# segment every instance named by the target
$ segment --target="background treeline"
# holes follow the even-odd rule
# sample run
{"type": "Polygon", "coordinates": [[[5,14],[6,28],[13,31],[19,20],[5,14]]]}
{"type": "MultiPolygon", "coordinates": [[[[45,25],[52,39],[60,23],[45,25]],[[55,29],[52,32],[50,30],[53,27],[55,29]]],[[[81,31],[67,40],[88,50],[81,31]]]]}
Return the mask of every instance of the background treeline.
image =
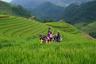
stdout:
{"type": "Polygon", "coordinates": [[[67,7],[66,6],[64,13],[65,11],[64,15],[64,19],[69,22],[73,24],[76,23],[84,22],[87,23],[85,22],[89,23],[95,20],[96,20],[96,1],[95,0],[90,2],[79,4],[81,5],[73,4],[72,4],[67,7]]]}
{"type": "Polygon", "coordinates": [[[4,2],[0,1],[0,14],[11,15],[13,15],[25,17],[30,17],[31,16],[30,12],[25,9],[21,6],[19,4],[18,6],[14,5],[4,2]]]}

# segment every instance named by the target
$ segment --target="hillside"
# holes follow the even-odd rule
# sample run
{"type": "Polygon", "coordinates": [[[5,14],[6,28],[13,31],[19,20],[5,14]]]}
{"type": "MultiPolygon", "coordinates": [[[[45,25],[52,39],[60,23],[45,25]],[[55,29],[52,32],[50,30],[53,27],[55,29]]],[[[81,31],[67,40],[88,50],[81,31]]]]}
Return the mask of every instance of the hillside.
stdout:
{"type": "Polygon", "coordinates": [[[26,17],[30,17],[31,15],[29,11],[25,10],[22,6],[18,6],[12,5],[8,3],[1,1],[0,2],[0,14],[10,15],[19,16],[26,17]]]}
{"type": "Polygon", "coordinates": [[[69,23],[73,24],[78,28],[82,30],[83,32],[87,33],[93,37],[96,38],[96,32],[95,28],[96,30],[95,24],[96,26],[96,11],[95,13],[96,9],[96,1],[94,1],[96,0],[92,1],[78,5],[79,4],[72,4],[65,8],[65,12],[64,15],[65,21],[67,21],[69,23]]]}
{"type": "Polygon", "coordinates": [[[56,23],[57,22],[47,23],[40,23],[35,20],[26,19],[21,17],[17,17],[11,16],[2,15],[1,17],[0,15],[0,64],[57,64],[55,63],[60,64],[94,64],[96,63],[95,58],[96,60],[96,41],[88,37],[85,36],[87,35],[82,33],[73,26],[64,22],[60,22],[56,23]],[[46,34],[49,26],[51,26],[54,33],[56,33],[58,30],[62,35],[63,39],[62,42],[58,43],[53,42],[49,44],[40,44],[39,39],[39,34],[43,33],[46,34]]]}
{"type": "Polygon", "coordinates": [[[80,26],[80,29],[85,32],[92,36],[92,37],[96,38],[96,21],[93,22],[88,24],[84,26],[80,26]]]}
{"type": "Polygon", "coordinates": [[[64,11],[64,7],[61,7],[53,4],[49,2],[46,2],[42,4],[32,10],[33,13],[31,14],[37,17],[38,19],[45,20],[49,20],[50,21],[51,20],[56,21],[62,19],[62,18],[64,11]]]}
{"type": "Polygon", "coordinates": [[[64,16],[65,20],[69,22],[70,23],[74,24],[83,22],[84,23],[90,23],[92,21],[96,20],[96,12],[95,14],[96,8],[96,1],[95,0],[93,1],[89,1],[91,2],[84,3],[80,5],[72,4],[65,8],[65,11],[64,16]]]}
{"type": "Polygon", "coordinates": [[[78,4],[79,4],[90,1],[92,0],[78,0],[80,1],[76,0],[12,0],[11,4],[12,3],[16,3],[15,4],[24,6],[26,8],[31,10],[41,4],[46,2],[50,2],[56,5],[64,7],[69,5],[73,3],[78,4]],[[30,7],[31,6],[33,7],[30,7]]]}
{"type": "Polygon", "coordinates": [[[41,4],[45,2],[46,1],[42,0],[12,0],[11,3],[13,4],[20,5],[29,10],[31,10],[35,8],[41,4]],[[43,2],[43,1],[44,1],[44,2],[43,2]]]}
{"type": "MultiPolygon", "coordinates": [[[[74,27],[69,24],[62,22],[58,22],[58,25],[57,22],[45,23],[46,24],[40,23],[37,21],[33,20],[33,21],[29,19],[30,20],[20,17],[17,18],[15,17],[4,15],[0,15],[0,21],[1,31],[1,35],[4,31],[4,34],[2,35],[9,37],[10,36],[11,38],[11,33],[12,33],[12,37],[14,33],[14,36],[17,35],[19,36],[19,34],[22,35],[20,34],[25,35],[27,35],[24,37],[29,36],[27,37],[31,36],[30,37],[32,36],[29,34],[37,33],[33,35],[37,35],[36,34],[38,35],[43,32],[46,33],[48,28],[48,26],[50,26],[54,28],[55,29],[55,28],[60,28],[60,31],[69,32],[67,33],[73,34],[77,33],[77,34],[81,32],[74,27]],[[45,30],[41,30],[40,30],[40,27],[41,27],[41,29],[42,29],[43,27],[44,25],[44,29],[45,30]],[[23,30],[24,30],[24,31],[26,33],[22,34],[23,30]],[[21,33],[15,34],[17,33],[15,32],[20,32],[21,30],[21,33]],[[34,31],[35,31],[37,32],[33,32],[33,31],[34,30],[32,29],[37,29],[35,30],[34,31]],[[35,28],[37,27],[38,29],[35,28]],[[39,26],[39,24],[40,26],[39,28],[39,26]],[[26,29],[25,31],[24,29],[26,29]],[[13,31],[11,32],[9,31],[13,31]]],[[[57,30],[59,29],[56,29],[57,30]]]]}
{"type": "Polygon", "coordinates": [[[45,0],[47,1],[43,0],[38,1],[40,0],[14,0],[10,3],[14,4],[15,3],[16,5],[20,5],[27,9],[28,10],[32,12],[32,15],[36,16],[38,19],[44,20],[48,20],[48,21],[52,20],[57,21],[62,19],[66,19],[64,20],[72,24],[81,23],[79,22],[90,23],[92,21],[96,20],[96,15],[95,10],[96,12],[96,6],[95,8],[96,4],[96,1],[94,0],[78,0],[80,1],[76,0],[71,0],[73,1],[69,0],[61,0],[63,1],[59,0],[45,0]]]}
{"type": "Polygon", "coordinates": [[[91,23],[87,25],[84,27],[81,28],[87,32],[96,32],[95,28],[96,30],[96,22],[92,22],[94,23],[91,23]]]}

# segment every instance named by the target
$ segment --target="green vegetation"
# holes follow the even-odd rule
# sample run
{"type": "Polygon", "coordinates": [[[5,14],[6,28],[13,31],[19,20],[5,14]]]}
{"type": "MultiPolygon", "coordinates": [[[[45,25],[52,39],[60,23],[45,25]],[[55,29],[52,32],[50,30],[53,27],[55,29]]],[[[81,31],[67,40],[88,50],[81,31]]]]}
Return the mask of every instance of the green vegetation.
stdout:
{"type": "Polygon", "coordinates": [[[87,33],[93,37],[96,38],[96,29],[95,31],[96,27],[96,22],[95,21],[93,22],[88,24],[84,24],[80,23],[82,24],[78,24],[75,26],[79,25],[77,26],[83,31],[87,33]]]}
{"type": "Polygon", "coordinates": [[[84,22],[85,23],[90,23],[92,21],[96,20],[96,12],[95,14],[96,8],[96,1],[94,0],[92,1],[91,1],[84,3],[80,5],[74,4],[72,4],[67,7],[66,6],[64,13],[65,11],[64,15],[64,19],[70,23],[72,23],[72,24],[84,22]]]}
{"type": "Polygon", "coordinates": [[[32,14],[21,6],[17,5],[19,6],[12,5],[8,3],[0,1],[0,14],[11,15],[19,16],[26,17],[30,17],[31,15],[32,14]]]}
{"type": "Polygon", "coordinates": [[[66,21],[67,20],[71,23],[76,23],[76,26],[82,30],[90,34],[91,36],[96,37],[96,26],[95,28],[96,22],[90,22],[96,20],[96,15],[95,11],[96,9],[95,5],[96,1],[88,2],[80,5],[75,5],[73,4],[69,6],[64,10],[64,8],[63,7],[59,7],[53,4],[48,2],[44,4],[43,4],[38,8],[35,9],[33,13],[39,17],[32,16],[34,17],[30,17],[31,16],[30,12],[19,6],[9,5],[11,4],[7,3],[0,1],[0,64],[96,64],[96,60],[95,62],[96,56],[96,40],[85,33],[83,33],[72,25],[69,24],[65,22],[52,22],[55,18],[55,20],[63,19],[63,13],[65,16],[64,15],[66,21]],[[63,39],[61,43],[52,42],[49,44],[41,44],[39,39],[39,35],[43,33],[43,34],[47,34],[47,31],[49,26],[53,27],[52,28],[53,33],[55,34],[58,32],[60,32],[62,36],[63,39]],[[40,20],[39,22],[38,18],[46,20],[46,21],[42,21],[46,23],[40,23],[40,20]],[[31,18],[29,19],[23,18],[24,17],[29,17],[31,18]],[[57,13],[53,11],[58,11],[61,13],[57,13]],[[14,17],[16,16],[22,16],[20,17],[14,17]],[[11,15],[16,15],[14,16],[9,16],[11,15]],[[49,11],[51,11],[50,13],[49,15],[49,11]],[[66,13],[65,15],[64,13],[65,11],[66,13]],[[80,23],[77,24],[77,21],[78,22],[80,23]],[[51,22],[46,22],[49,21],[51,21],[51,22]],[[40,16],[37,15],[39,14],[40,16]],[[40,11],[40,15],[39,13],[40,11]],[[36,19],[38,20],[35,20],[36,19]]]}
{"type": "Polygon", "coordinates": [[[46,2],[42,4],[32,10],[32,15],[36,16],[38,19],[43,20],[52,21],[50,20],[57,21],[63,18],[64,12],[64,7],[59,6],[49,2],[46,2]],[[58,12],[58,13],[57,14],[57,12],[58,12]]]}
{"type": "Polygon", "coordinates": [[[6,16],[2,15],[1,17],[0,15],[0,64],[96,64],[96,60],[95,62],[96,56],[96,40],[91,38],[87,35],[81,32],[71,25],[64,22],[58,22],[44,23],[40,23],[35,20],[26,19],[21,17],[6,16]],[[63,40],[61,43],[55,43],[55,42],[48,44],[40,44],[39,38],[39,34],[44,33],[46,34],[49,26],[51,26],[53,30],[54,33],[58,31],[62,34],[63,40]]]}
{"type": "Polygon", "coordinates": [[[96,1],[94,0],[92,1],[88,1],[90,2],[83,3],[79,5],[75,4],[72,4],[67,7],[66,6],[64,13],[65,11],[64,18],[67,22],[68,22],[72,24],[75,24],[73,25],[80,29],[84,32],[90,35],[95,38],[96,38],[96,25],[95,27],[96,23],[96,12],[95,14],[96,8],[96,1]]]}
{"type": "Polygon", "coordinates": [[[82,30],[88,32],[88,33],[91,32],[96,32],[95,28],[96,30],[96,22],[93,22],[88,24],[84,27],[82,27],[82,30]]]}

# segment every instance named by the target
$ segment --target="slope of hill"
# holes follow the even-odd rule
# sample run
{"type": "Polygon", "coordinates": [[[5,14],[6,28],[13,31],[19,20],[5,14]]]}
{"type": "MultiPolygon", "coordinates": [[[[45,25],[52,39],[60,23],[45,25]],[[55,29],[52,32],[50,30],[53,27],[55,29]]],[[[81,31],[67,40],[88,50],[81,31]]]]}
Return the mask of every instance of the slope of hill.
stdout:
{"type": "Polygon", "coordinates": [[[31,10],[41,4],[45,2],[45,0],[12,0],[11,4],[12,3],[13,4],[20,5],[29,10],[31,10]]]}
{"type": "Polygon", "coordinates": [[[24,9],[23,7],[19,6],[12,5],[8,3],[1,1],[0,2],[0,14],[13,15],[26,17],[30,17],[31,16],[30,12],[24,9]]]}
{"type": "Polygon", "coordinates": [[[48,22],[50,23],[46,23],[46,25],[51,26],[55,29],[56,28],[58,30],[65,32],[72,33],[73,34],[80,33],[80,31],[78,29],[71,25],[67,23],[63,22],[48,22]]]}
{"type": "Polygon", "coordinates": [[[64,17],[66,21],[67,21],[73,24],[76,23],[82,22],[87,23],[91,22],[92,21],[96,20],[96,12],[95,14],[96,8],[96,1],[95,0],[93,1],[89,1],[91,2],[84,3],[80,5],[70,4],[72,5],[70,5],[66,8],[65,9],[64,17]]]}
{"type": "Polygon", "coordinates": [[[96,64],[96,60],[95,62],[96,56],[96,41],[88,38],[89,37],[85,37],[85,34],[81,35],[83,34],[81,33],[74,27],[73,26],[63,22],[58,22],[58,24],[54,22],[52,23],[45,23],[47,24],[37,22],[36,20],[25,19],[25,18],[9,16],[3,16],[5,15],[1,16],[0,17],[0,64],[57,64],[55,63],[60,64],[96,64]],[[55,43],[55,42],[48,44],[40,44],[39,38],[39,34],[43,33],[46,34],[49,26],[51,26],[55,34],[58,30],[62,35],[63,39],[61,43],[55,43]],[[67,29],[68,27],[68,31],[67,29]]]}
{"type": "Polygon", "coordinates": [[[78,4],[85,3],[83,2],[93,1],[91,0],[78,0],[80,1],[76,0],[12,0],[11,4],[12,3],[14,3],[18,5],[21,5],[28,9],[32,9],[45,2],[50,2],[56,5],[58,5],[64,7],[69,5],[73,3],[78,4]],[[33,7],[30,7],[31,6],[33,7]]]}
{"type": "Polygon", "coordinates": [[[10,3],[14,3],[18,5],[22,5],[24,7],[28,10],[32,12],[32,15],[35,15],[37,18],[45,20],[47,19],[48,20],[52,19],[50,20],[59,20],[63,18],[67,21],[73,24],[76,23],[85,21],[83,22],[90,22],[90,20],[94,20],[96,17],[95,10],[96,12],[96,6],[95,8],[96,4],[96,1],[92,0],[79,0],[81,1],[74,0],[70,1],[72,0],[57,0],[59,1],[55,0],[39,0],[41,1],[37,0],[14,0],[10,3]],[[64,7],[66,8],[63,8],[64,7]]]}
{"type": "Polygon", "coordinates": [[[31,11],[33,12],[32,15],[33,15],[40,19],[45,20],[54,20],[54,21],[62,19],[64,12],[64,7],[61,7],[53,4],[49,2],[46,2],[40,5],[31,11]]]}
{"type": "Polygon", "coordinates": [[[96,22],[92,22],[94,23],[91,23],[87,25],[84,27],[81,28],[87,32],[96,32],[95,28],[96,30],[96,22]]]}
{"type": "Polygon", "coordinates": [[[80,26],[80,29],[87,33],[93,37],[96,38],[96,21],[93,22],[88,24],[84,26],[80,26]]]}

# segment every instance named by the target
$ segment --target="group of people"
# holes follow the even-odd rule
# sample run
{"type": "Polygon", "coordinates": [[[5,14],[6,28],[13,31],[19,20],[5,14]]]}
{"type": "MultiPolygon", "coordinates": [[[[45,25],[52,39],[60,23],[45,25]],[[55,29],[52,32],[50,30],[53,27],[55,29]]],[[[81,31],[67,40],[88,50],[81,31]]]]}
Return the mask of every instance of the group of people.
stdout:
{"type": "Polygon", "coordinates": [[[46,35],[42,35],[44,34],[40,35],[40,39],[41,43],[49,43],[53,41],[54,42],[60,42],[62,40],[60,32],[57,32],[57,34],[53,35],[53,31],[52,33],[50,26],[48,29],[48,34],[46,35]]]}

